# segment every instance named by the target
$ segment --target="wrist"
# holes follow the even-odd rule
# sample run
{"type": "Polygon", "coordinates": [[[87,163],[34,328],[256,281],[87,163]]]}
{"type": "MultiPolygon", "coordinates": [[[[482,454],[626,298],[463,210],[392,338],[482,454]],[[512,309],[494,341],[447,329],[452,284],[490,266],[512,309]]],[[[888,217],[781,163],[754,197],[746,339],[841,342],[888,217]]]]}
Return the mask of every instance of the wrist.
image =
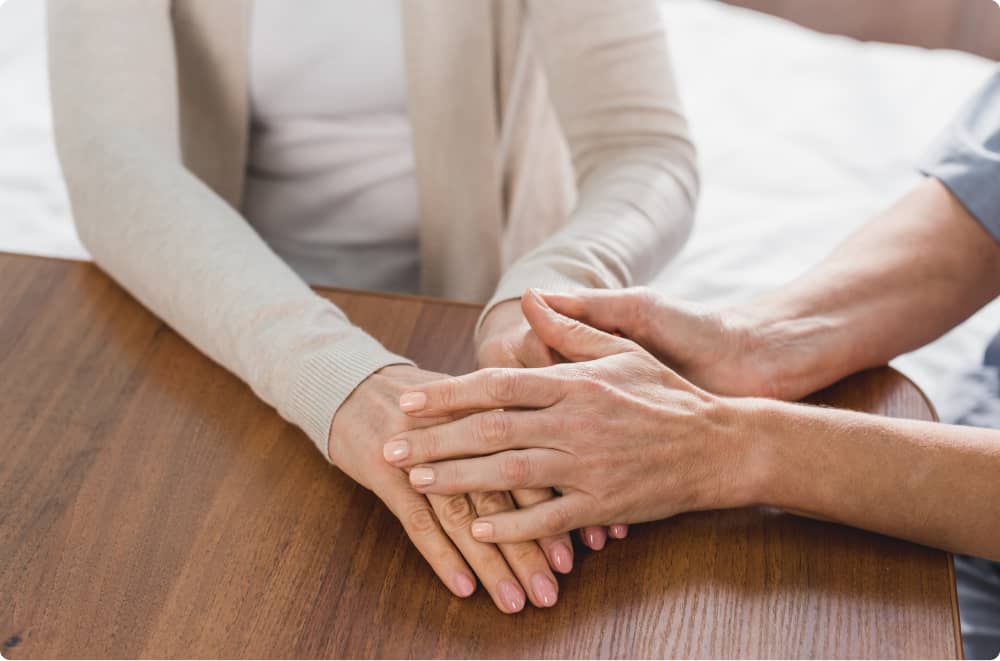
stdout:
{"type": "Polygon", "coordinates": [[[523,320],[519,299],[511,299],[497,303],[483,313],[475,337],[475,345],[478,351],[492,337],[523,320]]]}
{"type": "Polygon", "coordinates": [[[788,427],[787,415],[781,408],[788,405],[772,399],[747,397],[743,398],[725,398],[723,405],[727,408],[728,434],[734,443],[727,445],[726,450],[735,460],[728,463],[731,469],[728,475],[723,476],[724,484],[728,485],[722,507],[731,508],[773,505],[775,484],[781,476],[775,449],[782,443],[781,436],[788,427]]]}
{"type": "Polygon", "coordinates": [[[840,325],[835,318],[804,313],[777,305],[761,302],[732,309],[727,316],[736,320],[736,332],[744,339],[741,343],[742,361],[756,376],[758,387],[754,395],[785,400],[797,400],[836,381],[851,372],[849,356],[838,350],[838,336],[840,325]]]}

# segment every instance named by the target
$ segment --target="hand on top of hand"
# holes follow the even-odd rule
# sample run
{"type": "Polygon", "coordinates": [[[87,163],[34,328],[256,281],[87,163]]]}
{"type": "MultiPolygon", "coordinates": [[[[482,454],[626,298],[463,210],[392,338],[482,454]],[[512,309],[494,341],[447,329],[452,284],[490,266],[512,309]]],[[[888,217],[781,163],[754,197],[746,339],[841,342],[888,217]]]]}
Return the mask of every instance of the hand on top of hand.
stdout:
{"type": "Polygon", "coordinates": [[[605,333],[555,312],[541,297],[530,291],[523,300],[524,313],[539,338],[573,363],[530,369],[485,369],[465,376],[448,378],[409,389],[400,403],[414,419],[425,420],[460,414],[467,417],[399,434],[392,442],[407,444],[408,455],[394,465],[411,469],[409,482],[422,493],[447,494],[471,491],[555,487],[563,494],[534,506],[480,518],[472,524],[472,535],[484,541],[507,542],[544,537],[580,527],[621,521],[636,522],[663,518],[684,511],[750,504],[761,476],[753,441],[742,424],[748,400],[732,400],[710,394],[683,379],[634,342],[605,333]]]}
{"type": "Polygon", "coordinates": [[[557,601],[558,585],[549,565],[569,568],[573,562],[569,543],[551,543],[543,548],[533,541],[498,546],[478,541],[471,536],[469,525],[478,516],[490,515],[514,508],[507,493],[437,496],[425,496],[412,490],[404,471],[387,463],[385,457],[392,456],[391,447],[383,447],[386,441],[403,433],[447,421],[451,416],[413,418],[401,412],[398,405],[400,397],[406,390],[439,379],[445,376],[404,365],[385,367],[364,380],[339,409],[333,421],[329,442],[329,453],[334,464],[359,483],[377,494],[400,521],[409,537],[447,587],[458,596],[469,596],[475,591],[477,575],[500,610],[509,613],[520,611],[525,606],[525,594],[537,606],[551,606],[557,601]]]}
{"type": "MultiPolygon", "coordinates": [[[[498,303],[484,319],[479,335],[477,355],[479,368],[525,368],[544,367],[557,364],[565,360],[541,340],[526,320],[519,300],[512,300],[498,303]]],[[[609,526],[591,526],[583,528],[578,533],[583,544],[595,551],[603,549],[609,536],[620,540],[627,536],[628,526],[616,523],[609,526]]],[[[518,489],[511,493],[520,508],[534,505],[553,498],[556,494],[550,489],[518,489]]],[[[543,545],[562,541],[572,548],[567,534],[557,538],[540,540],[543,545]]]]}
{"type": "Polygon", "coordinates": [[[569,294],[543,294],[544,301],[555,311],[601,330],[620,333],[640,345],[693,384],[717,394],[737,396],[798,397],[809,393],[789,392],[773,377],[777,372],[774,358],[777,354],[771,350],[766,334],[750,314],[739,309],[716,310],[701,305],[675,300],[646,287],[616,290],[583,290],[569,294]]]}

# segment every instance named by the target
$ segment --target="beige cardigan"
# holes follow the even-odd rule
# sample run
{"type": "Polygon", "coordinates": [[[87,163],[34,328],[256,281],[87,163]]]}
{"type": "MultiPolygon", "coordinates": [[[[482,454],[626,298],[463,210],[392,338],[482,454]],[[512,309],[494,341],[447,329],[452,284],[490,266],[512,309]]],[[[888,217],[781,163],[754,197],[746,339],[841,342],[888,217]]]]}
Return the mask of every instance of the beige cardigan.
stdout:
{"type": "MultiPolygon", "coordinates": [[[[627,286],[652,276],[681,246],[689,233],[697,189],[693,149],[673,81],[660,13],[655,0],[403,0],[405,54],[421,216],[422,290],[427,294],[493,304],[519,296],[529,286],[553,290],[627,286]]],[[[326,457],[328,432],[337,407],[364,378],[387,364],[404,362],[347,320],[339,309],[316,295],[271,251],[239,214],[249,137],[248,43],[250,0],[49,0],[50,72],[56,140],[80,236],[98,264],[143,303],[206,354],[239,376],[287,419],[302,427],[326,457]]]]}

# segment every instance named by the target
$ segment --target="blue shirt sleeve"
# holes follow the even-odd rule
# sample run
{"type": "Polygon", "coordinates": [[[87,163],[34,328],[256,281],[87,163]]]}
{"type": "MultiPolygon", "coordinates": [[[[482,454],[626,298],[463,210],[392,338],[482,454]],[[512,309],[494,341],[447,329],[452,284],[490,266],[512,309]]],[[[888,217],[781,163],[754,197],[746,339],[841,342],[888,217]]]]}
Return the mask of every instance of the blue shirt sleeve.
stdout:
{"type": "Polygon", "coordinates": [[[920,168],[922,172],[941,181],[1000,244],[1000,66],[986,84],[963,108],[944,133],[930,149],[920,168]]]}

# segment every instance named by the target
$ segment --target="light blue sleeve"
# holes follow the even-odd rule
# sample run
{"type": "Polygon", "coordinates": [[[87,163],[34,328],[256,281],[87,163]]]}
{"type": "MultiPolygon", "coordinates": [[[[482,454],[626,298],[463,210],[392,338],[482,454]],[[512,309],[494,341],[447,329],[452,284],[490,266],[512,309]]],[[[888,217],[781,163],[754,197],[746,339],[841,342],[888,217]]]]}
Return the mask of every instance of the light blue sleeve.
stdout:
{"type": "Polygon", "coordinates": [[[920,168],[924,174],[937,178],[949,189],[996,240],[1000,243],[1000,66],[967,104],[929,151],[920,168]]]}

